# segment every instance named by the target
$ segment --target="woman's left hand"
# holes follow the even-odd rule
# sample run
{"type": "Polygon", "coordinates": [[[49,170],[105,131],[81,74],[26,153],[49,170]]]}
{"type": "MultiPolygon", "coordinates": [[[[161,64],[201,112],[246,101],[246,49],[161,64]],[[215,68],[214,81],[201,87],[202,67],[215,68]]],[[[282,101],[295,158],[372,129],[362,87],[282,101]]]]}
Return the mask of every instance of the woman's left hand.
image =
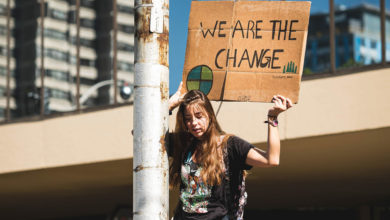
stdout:
{"type": "Polygon", "coordinates": [[[169,104],[169,109],[170,111],[177,107],[181,103],[182,99],[183,98],[185,94],[182,90],[183,90],[183,83],[181,80],[181,82],[175,94],[174,94],[170,97],[168,102],[169,104]]]}
{"type": "Polygon", "coordinates": [[[284,96],[279,95],[275,95],[272,100],[272,101],[274,104],[274,106],[268,111],[268,115],[277,117],[279,114],[285,111],[293,106],[292,102],[289,98],[285,98],[284,96]]]}

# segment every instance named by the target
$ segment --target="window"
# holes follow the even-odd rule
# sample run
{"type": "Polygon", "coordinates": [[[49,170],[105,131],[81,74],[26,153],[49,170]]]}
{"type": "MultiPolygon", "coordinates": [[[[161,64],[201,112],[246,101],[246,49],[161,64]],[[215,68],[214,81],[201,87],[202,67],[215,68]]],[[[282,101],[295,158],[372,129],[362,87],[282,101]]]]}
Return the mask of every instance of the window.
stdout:
{"type": "Polygon", "coordinates": [[[76,23],[76,11],[74,10],[70,11],[68,13],[68,22],[71,23],[76,23]]]}
{"type": "Polygon", "coordinates": [[[45,71],[45,75],[61,81],[69,81],[69,72],[61,71],[60,70],[46,69],[45,71]]]}
{"type": "Polygon", "coordinates": [[[7,30],[5,26],[0,25],[0,35],[6,36],[7,34],[7,30]]]}
{"type": "Polygon", "coordinates": [[[307,75],[329,71],[330,54],[329,27],[329,3],[326,1],[312,1],[311,5],[310,18],[306,48],[306,53],[304,65],[304,69],[303,74],[307,75]]]}
{"type": "Polygon", "coordinates": [[[68,61],[69,54],[66,52],[60,51],[56,49],[48,48],[46,48],[45,51],[45,56],[50,57],[50,58],[62,61],[68,61]]]}
{"type": "Polygon", "coordinates": [[[66,12],[55,9],[50,9],[49,15],[51,18],[63,21],[67,21],[68,17],[66,12]]]}
{"type": "Polygon", "coordinates": [[[132,7],[118,4],[117,6],[117,10],[120,12],[126,13],[129,14],[134,14],[134,9],[132,7]]]}
{"type": "Polygon", "coordinates": [[[90,60],[85,58],[80,58],[80,65],[86,66],[93,67],[95,66],[95,62],[94,60],[90,60]]]}
{"type": "Polygon", "coordinates": [[[118,29],[123,32],[131,34],[132,33],[134,33],[134,26],[121,24],[118,24],[118,29]]]}
{"type": "MultiPolygon", "coordinates": [[[[83,46],[91,48],[94,48],[95,46],[95,42],[94,40],[90,40],[85,38],[81,38],[80,36],[80,45],[83,46]]],[[[74,45],[76,45],[77,41],[76,43],[77,40],[75,36],[72,36],[71,39],[71,43],[74,45]]]]}
{"type": "Polygon", "coordinates": [[[0,121],[4,120],[5,116],[5,113],[6,109],[1,107],[0,108],[0,121]]]}
{"type": "Polygon", "coordinates": [[[94,28],[94,21],[90,19],[84,18],[80,18],[80,24],[81,26],[90,28],[94,28]]]}
{"type": "Polygon", "coordinates": [[[92,0],[81,0],[80,3],[80,5],[84,7],[91,8],[94,6],[94,1],[92,0]]]}
{"type": "Polygon", "coordinates": [[[3,96],[7,95],[6,94],[6,88],[2,86],[0,86],[0,97],[3,96]]]}
{"type": "Polygon", "coordinates": [[[371,44],[370,44],[372,49],[376,49],[377,47],[377,42],[375,40],[371,40],[371,44]]]}
{"type": "Polygon", "coordinates": [[[120,70],[131,72],[133,71],[133,64],[127,63],[128,62],[118,61],[117,64],[117,68],[120,70]]]}
{"type": "Polygon", "coordinates": [[[123,42],[117,42],[117,49],[120,50],[130,52],[134,51],[134,46],[123,42]]]}
{"type": "Polygon", "coordinates": [[[380,13],[379,0],[347,1],[349,0],[335,0],[335,25],[337,30],[335,34],[336,47],[335,50],[335,61],[336,69],[342,69],[366,65],[370,65],[381,62],[381,51],[377,44],[380,40],[380,13]],[[337,16],[343,16],[344,20],[339,23],[336,19],[337,16]]]}
{"type": "MultiPolygon", "coordinates": [[[[62,32],[58,30],[47,28],[45,28],[44,31],[44,36],[50,38],[61,40],[67,40],[67,37],[68,33],[66,32],[62,32]]],[[[38,35],[40,35],[40,29],[38,29],[38,35]]]]}
{"type": "Polygon", "coordinates": [[[59,89],[52,88],[48,88],[49,92],[49,97],[52,98],[62,99],[69,100],[71,99],[71,95],[70,92],[66,92],[59,89]]]}
{"type": "Polygon", "coordinates": [[[0,15],[6,16],[7,12],[7,7],[5,5],[1,4],[0,5],[0,15]]]}

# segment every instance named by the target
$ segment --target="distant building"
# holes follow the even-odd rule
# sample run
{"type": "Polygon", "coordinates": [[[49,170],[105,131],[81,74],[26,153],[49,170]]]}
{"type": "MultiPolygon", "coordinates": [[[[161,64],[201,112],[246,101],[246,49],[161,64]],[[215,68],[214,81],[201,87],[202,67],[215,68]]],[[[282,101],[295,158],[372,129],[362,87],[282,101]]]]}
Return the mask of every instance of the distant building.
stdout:
{"type": "MultiPolygon", "coordinates": [[[[380,23],[380,10],[374,6],[364,4],[351,8],[339,7],[335,14],[335,38],[336,52],[335,56],[336,68],[352,66],[353,65],[366,65],[380,63],[382,59],[381,52],[380,23]]],[[[323,72],[329,70],[330,66],[329,20],[328,13],[315,14],[310,16],[309,30],[305,61],[305,72],[323,72]]],[[[386,13],[386,60],[390,62],[390,13],[386,13]]]]}
{"type": "MultiPolygon", "coordinates": [[[[76,1],[70,0],[45,1],[44,37],[45,99],[45,113],[67,111],[76,105],[76,67],[77,63],[76,54],[76,1]]],[[[11,45],[11,89],[12,93],[11,104],[11,117],[15,118],[39,114],[40,106],[41,45],[40,10],[40,2],[36,0],[25,1],[21,0],[11,1],[11,17],[10,21],[11,45]]],[[[112,1],[103,1],[81,0],[80,5],[80,94],[84,92],[93,85],[99,82],[112,79],[113,33],[113,6],[112,1]]],[[[132,1],[120,0],[117,3],[117,21],[118,25],[117,40],[117,59],[118,81],[133,82],[134,13],[132,1]]],[[[7,47],[7,0],[0,0],[0,122],[5,116],[4,111],[6,107],[6,77],[7,71],[6,67],[7,47]]],[[[113,89],[109,86],[105,86],[94,92],[86,102],[84,106],[106,105],[112,103],[113,95],[113,89]]]]}

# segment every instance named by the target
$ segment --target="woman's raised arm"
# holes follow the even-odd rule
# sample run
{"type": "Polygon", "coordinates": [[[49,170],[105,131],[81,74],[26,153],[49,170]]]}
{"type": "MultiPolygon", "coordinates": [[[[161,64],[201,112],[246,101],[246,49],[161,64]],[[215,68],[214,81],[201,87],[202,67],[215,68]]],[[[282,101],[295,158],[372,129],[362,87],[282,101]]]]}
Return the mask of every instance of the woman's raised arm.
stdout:
{"type": "Polygon", "coordinates": [[[182,85],[183,87],[183,83],[182,80],[178,88],[178,89],[169,99],[169,111],[171,111],[179,105],[180,105],[181,99],[184,97],[185,93],[181,90],[183,90],[182,85]]]}
{"type": "Polygon", "coordinates": [[[278,128],[278,123],[277,118],[279,114],[289,109],[293,105],[290,99],[284,97],[280,95],[275,95],[273,99],[274,106],[268,111],[268,120],[264,122],[268,124],[268,130],[267,151],[265,152],[255,148],[250,150],[247,156],[246,163],[249,165],[259,167],[270,167],[279,165],[280,153],[280,140],[278,128]]]}

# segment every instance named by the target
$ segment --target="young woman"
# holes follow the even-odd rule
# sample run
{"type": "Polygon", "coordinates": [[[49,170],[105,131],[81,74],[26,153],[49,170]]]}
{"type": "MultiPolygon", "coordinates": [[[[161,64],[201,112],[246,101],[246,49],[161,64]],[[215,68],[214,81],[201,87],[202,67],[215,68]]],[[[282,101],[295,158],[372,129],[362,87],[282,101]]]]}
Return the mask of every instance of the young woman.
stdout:
{"type": "Polygon", "coordinates": [[[182,84],[177,91],[170,99],[169,104],[170,111],[179,106],[176,118],[175,132],[171,136],[170,153],[173,159],[170,165],[170,187],[179,186],[180,190],[179,202],[174,215],[174,220],[187,219],[220,219],[224,220],[235,219],[243,219],[243,210],[246,203],[245,180],[245,171],[253,166],[260,167],[270,167],[279,165],[280,145],[277,116],[282,112],[291,107],[292,103],[289,99],[279,95],[273,97],[274,106],[268,111],[268,120],[264,122],[268,124],[268,149],[265,153],[257,149],[252,145],[236,136],[226,134],[221,128],[217,121],[214,111],[209,100],[201,91],[195,90],[190,91],[186,94],[180,93],[182,84]]]}

